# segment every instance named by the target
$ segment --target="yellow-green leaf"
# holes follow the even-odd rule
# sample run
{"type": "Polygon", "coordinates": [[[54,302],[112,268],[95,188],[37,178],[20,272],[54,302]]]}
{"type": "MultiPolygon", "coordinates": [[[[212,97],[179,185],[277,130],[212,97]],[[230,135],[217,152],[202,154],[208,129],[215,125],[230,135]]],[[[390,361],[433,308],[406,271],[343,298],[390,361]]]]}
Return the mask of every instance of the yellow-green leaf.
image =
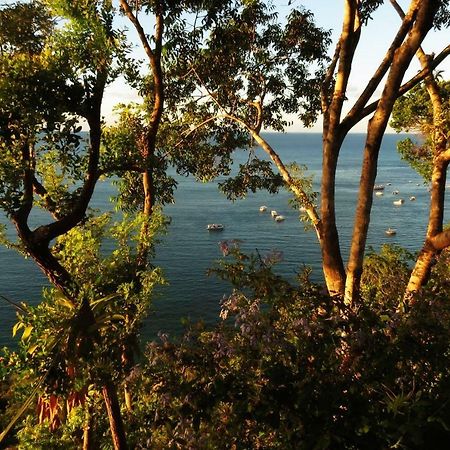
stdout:
{"type": "Polygon", "coordinates": [[[22,340],[24,340],[28,339],[33,329],[33,326],[27,326],[24,331],[22,336],[22,340]]]}

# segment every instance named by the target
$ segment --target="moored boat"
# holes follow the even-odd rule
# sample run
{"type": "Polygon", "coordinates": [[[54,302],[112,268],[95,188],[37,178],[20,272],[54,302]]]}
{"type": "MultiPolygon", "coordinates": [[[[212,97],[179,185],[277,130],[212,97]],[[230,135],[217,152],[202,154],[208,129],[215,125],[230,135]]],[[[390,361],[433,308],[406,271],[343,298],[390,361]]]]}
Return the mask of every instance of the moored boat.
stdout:
{"type": "Polygon", "coordinates": [[[386,231],[385,229],[385,234],[389,236],[392,236],[396,234],[396,230],[392,228],[389,227],[386,231]]]}
{"type": "Polygon", "coordinates": [[[207,230],[210,231],[223,231],[224,227],[223,224],[213,223],[207,225],[207,230]]]}
{"type": "Polygon", "coordinates": [[[259,207],[259,211],[261,212],[265,212],[267,210],[267,206],[263,205],[259,207]]]}

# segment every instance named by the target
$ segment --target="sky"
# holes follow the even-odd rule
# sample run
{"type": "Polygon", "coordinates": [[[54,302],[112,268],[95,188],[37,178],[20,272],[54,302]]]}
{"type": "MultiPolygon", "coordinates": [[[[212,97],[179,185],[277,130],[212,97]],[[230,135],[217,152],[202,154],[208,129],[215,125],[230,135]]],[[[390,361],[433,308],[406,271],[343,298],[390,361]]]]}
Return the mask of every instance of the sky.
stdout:
{"type": "MultiPolygon", "coordinates": [[[[388,0],[375,13],[372,19],[363,30],[353,65],[352,75],[349,82],[348,97],[344,111],[348,110],[361,92],[381,61],[401,21],[388,0]]],[[[288,13],[292,6],[297,7],[302,5],[313,12],[317,24],[323,28],[331,30],[333,42],[329,50],[330,56],[332,55],[341,30],[344,0],[293,0],[289,6],[289,0],[274,0],[274,4],[280,16],[283,17],[288,13]]],[[[137,94],[129,89],[122,80],[118,80],[108,88],[105,97],[103,113],[107,121],[112,121],[112,106],[120,102],[139,101],[137,94]]],[[[423,43],[423,48],[426,53],[439,53],[444,47],[450,43],[450,30],[446,29],[441,31],[431,30],[423,43]]],[[[294,123],[287,131],[304,131],[321,132],[321,118],[312,129],[305,130],[296,117],[289,117],[294,123]]],[[[136,56],[144,57],[131,26],[124,17],[121,23],[130,30],[130,37],[136,44],[136,56]]],[[[405,76],[404,82],[421,69],[415,58],[405,76]]],[[[440,66],[444,77],[448,79],[450,74],[450,56],[440,66]]],[[[367,120],[357,125],[352,132],[365,132],[367,120]]],[[[406,10],[410,2],[403,0],[399,0],[399,4],[406,10]]],[[[375,94],[377,98],[381,94],[382,83],[380,88],[375,94]]]]}

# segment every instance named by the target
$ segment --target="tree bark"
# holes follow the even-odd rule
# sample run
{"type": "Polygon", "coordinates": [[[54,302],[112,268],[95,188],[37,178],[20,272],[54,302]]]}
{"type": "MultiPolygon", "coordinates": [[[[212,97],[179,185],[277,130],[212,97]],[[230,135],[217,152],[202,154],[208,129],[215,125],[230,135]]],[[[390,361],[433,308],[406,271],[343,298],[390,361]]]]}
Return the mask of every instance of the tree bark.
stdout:
{"type": "Polygon", "coordinates": [[[410,62],[432,25],[433,19],[437,9],[437,4],[431,0],[415,0],[411,4],[408,14],[415,17],[415,22],[406,40],[395,53],[386,83],[375,113],[368,125],[367,137],[363,157],[363,161],[359,192],[348,266],[345,290],[345,299],[347,303],[351,304],[359,298],[359,293],[365,248],[369,226],[374,187],[377,171],[378,155],[384,133],[405,72],[409,66],[410,62]]]}
{"type": "Polygon", "coordinates": [[[92,441],[92,417],[91,413],[90,408],[91,407],[87,406],[86,411],[85,421],[83,427],[83,450],[92,450],[94,449],[92,441]]]}
{"type": "MultiPolygon", "coordinates": [[[[412,298],[415,292],[419,291],[427,282],[430,276],[432,267],[436,258],[442,250],[433,246],[433,238],[437,237],[442,231],[443,226],[446,174],[449,162],[445,154],[448,140],[446,130],[448,126],[443,111],[443,103],[438,84],[432,72],[431,65],[432,59],[426,55],[422,48],[418,48],[417,55],[423,71],[427,70],[429,74],[424,81],[432,105],[433,113],[433,142],[434,146],[433,153],[433,165],[431,191],[430,211],[425,242],[419,254],[412,272],[405,292],[404,301],[409,302],[412,298]]],[[[402,20],[405,14],[396,0],[391,0],[392,4],[402,20]]]]}
{"type": "Polygon", "coordinates": [[[110,429],[115,450],[127,450],[128,446],[127,445],[120,407],[116,389],[112,382],[108,381],[103,385],[102,391],[110,425],[110,429]]]}
{"type": "Polygon", "coordinates": [[[322,89],[323,131],[323,140],[321,194],[321,225],[322,239],[321,243],[322,265],[325,282],[330,295],[343,295],[345,284],[345,270],[339,243],[339,235],[336,222],[335,197],[335,182],[337,165],[339,154],[345,135],[340,124],[343,104],[345,100],[348,83],[355,51],[360,37],[361,25],[358,13],[358,2],[354,0],[346,0],[344,4],[344,12],[343,25],[340,37],[332,63],[326,77],[326,81],[322,89]],[[331,90],[332,73],[337,65],[337,72],[331,100],[327,101],[327,91],[331,90]]]}

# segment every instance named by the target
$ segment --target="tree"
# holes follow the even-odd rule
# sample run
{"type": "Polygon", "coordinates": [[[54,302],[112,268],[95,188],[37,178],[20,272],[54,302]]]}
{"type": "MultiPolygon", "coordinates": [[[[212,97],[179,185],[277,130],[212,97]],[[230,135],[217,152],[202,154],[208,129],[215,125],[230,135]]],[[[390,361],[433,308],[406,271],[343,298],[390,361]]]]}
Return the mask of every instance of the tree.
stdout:
{"type": "MultiPolygon", "coordinates": [[[[1,8],[1,21],[10,23],[2,31],[1,77],[0,86],[1,108],[0,112],[2,160],[1,167],[0,198],[1,206],[17,230],[19,242],[12,245],[34,260],[71,306],[72,315],[69,329],[92,347],[99,334],[91,331],[98,324],[89,298],[76,274],[65,265],[58,244],[59,239],[84,222],[87,217],[89,203],[100,175],[99,167],[102,129],[101,108],[105,86],[117,75],[113,63],[124,49],[122,38],[112,27],[114,9],[110,1],[99,0],[85,4],[60,1],[36,2],[1,8]],[[32,211],[43,208],[54,220],[32,229],[31,224],[32,211]],[[85,120],[89,129],[89,142],[82,146],[78,121],[85,120]],[[56,23],[56,16],[65,19],[60,23],[56,23]]],[[[116,389],[112,381],[104,379],[103,392],[115,448],[125,448],[126,444],[116,389]]]]}
{"type": "MultiPolygon", "coordinates": [[[[342,31],[333,57],[325,74],[309,72],[320,68],[328,35],[313,24],[311,14],[306,10],[293,11],[284,30],[274,22],[276,15],[261,2],[245,2],[221,21],[198,54],[187,54],[185,73],[190,73],[197,82],[197,91],[209,98],[206,109],[205,103],[191,102],[188,106],[197,113],[187,114],[187,128],[183,136],[190,139],[198,128],[214,121],[232,121],[248,132],[252,139],[263,148],[275,164],[288,188],[292,190],[298,202],[304,206],[315,228],[322,252],[323,269],[326,286],[331,294],[344,295],[349,303],[356,302],[358,298],[380,146],[395,100],[425,78],[450,52],[450,47],[446,47],[439,55],[431,59],[428,67],[402,85],[404,75],[421,43],[432,26],[447,26],[448,14],[445,2],[412,1],[399,29],[379,66],[353,106],[344,115],[344,105],[353,61],[364,26],[374,11],[384,2],[349,0],[344,2],[344,19],[342,31]],[[323,122],[323,153],[320,212],[315,210],[314,201],[303,182],[295,178],[260,134],[262,126],[279,130],[283,129],[282,113],[296,112],[307,125],[311,123],[319,106],[319,90],[323,122]],[[345,137],[356,124],[372,113],[367,130],[358,200],[347,270],[344,266],[335,214],[335,179],[340,150],[345,137]],[[383,85],[382,95],[377,101],[371,101],[372,95],[383,85]],[[193,115],[197,115],[196,126],[190,124],[193,115]]],[[[259,163],[247,164],[240,180],[240,186],[259,180],[258,173],[267,179],[273,179],[266,168],[259,163]]]]}
{"type": "MultiPolygon", "coordinates": [[[[446,232],[443,228],[444,204],[446,184],[446,174],[449,161],[448,142],[449,130],[448,112],[449,98],[449,82],[438,82],[431,73],[424,83],[419,85],[406,96],[398,100],[394,108],[391,125],[399,131],[404,130],[414,130],[420,132],[425,141],[417,146],[410,139],[400,142],[398,148],[404,159],[423,176],[425,182],[431,182],[431,198],[429,219],[426,234],[425,243],[416,261],[407,289],[407,299],[424,286],[429,279],[431,270],[436,258],[450,243],[446,232]]],[[[421,52],[421,60],[427,64],[427,57],[421,52]]]]}

